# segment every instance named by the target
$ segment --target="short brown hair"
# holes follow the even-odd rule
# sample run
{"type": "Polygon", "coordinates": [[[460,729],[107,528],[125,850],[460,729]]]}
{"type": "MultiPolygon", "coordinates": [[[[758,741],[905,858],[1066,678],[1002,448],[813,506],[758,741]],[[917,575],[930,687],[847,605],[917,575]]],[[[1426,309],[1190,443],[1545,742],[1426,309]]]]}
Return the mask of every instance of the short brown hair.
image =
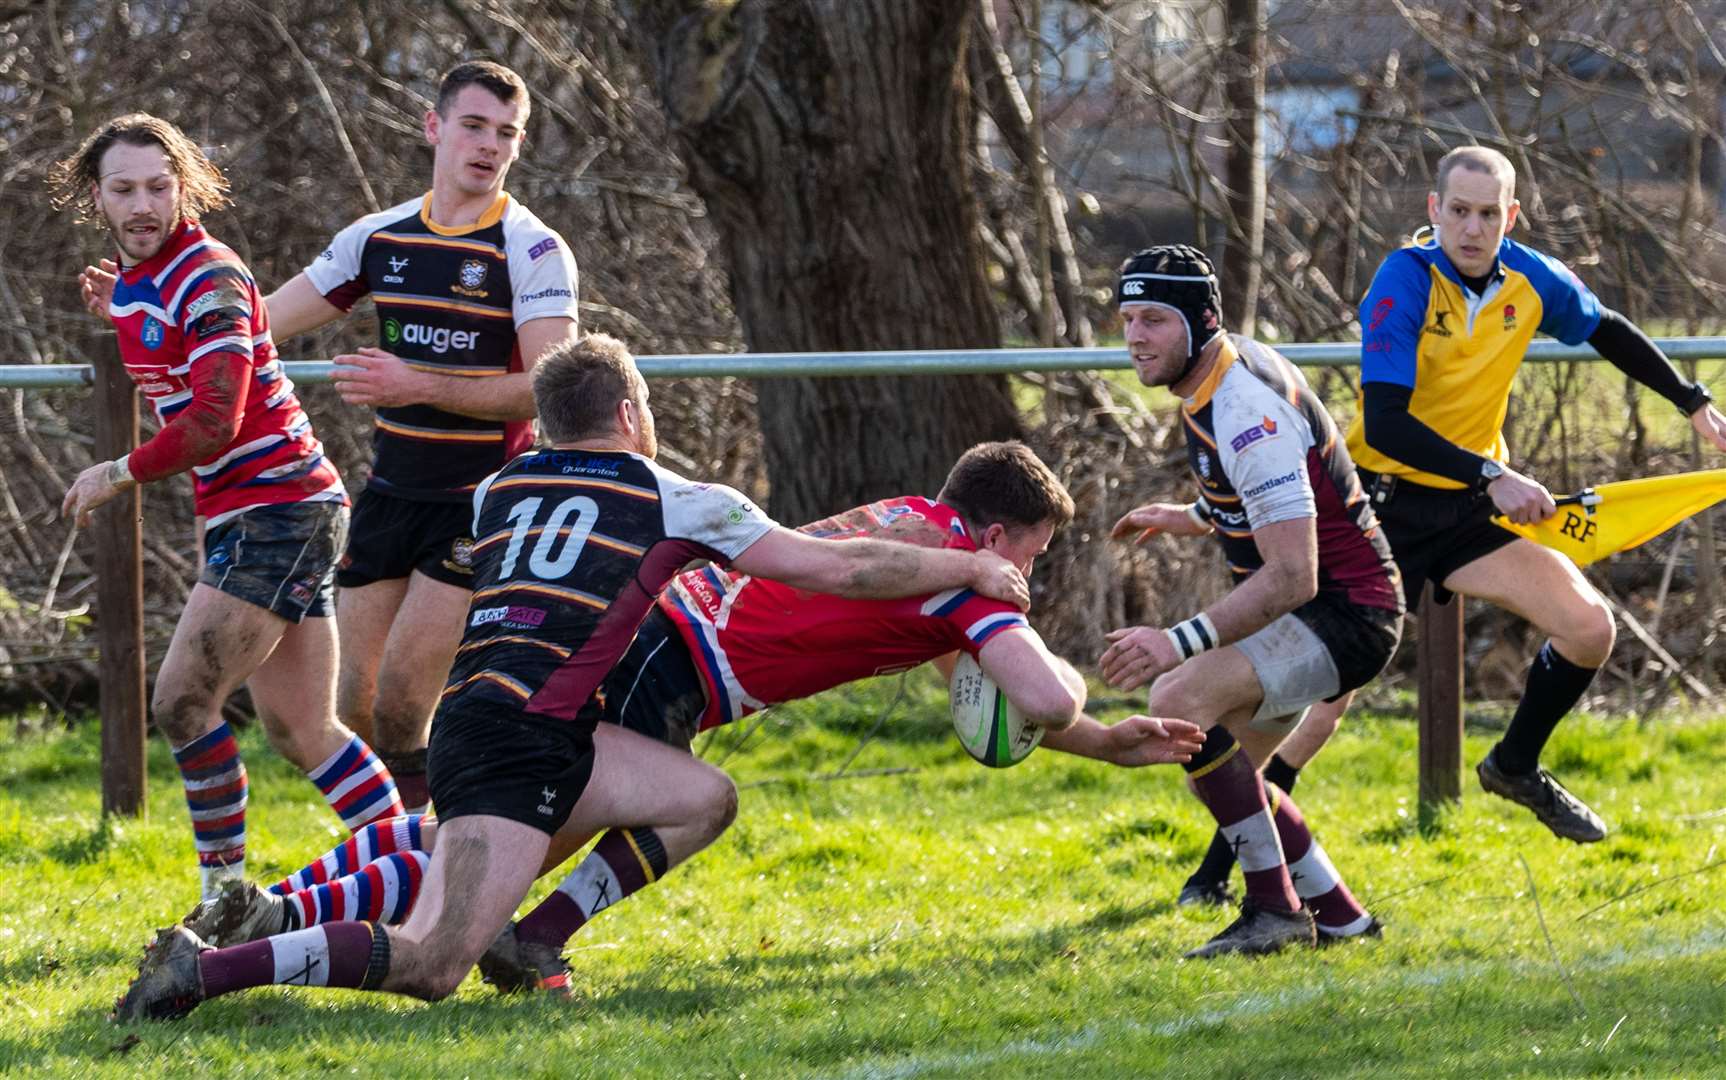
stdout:
{"type": "Polygon", "coordinates": [[[593,334],[559,345],[540,359],[532,372],[532,390],[542,430],[555,443],[572,442],[604,435],[612,431],[614,412],[619,401],[628,400],[641,407],[644,401],[645,384],[627,347],[620,341],[605,334],[593,334]]]}
{"type": "Polygon", "coordinates": [[[1472,145],[1455,148],[1445,154],[1439,161],[1436,168],[1436,192],[1442,199],[1451,173],[1458,167],[1491,175],[1503,182],[1506,202],[1515,198],[1516,175],[1514,165],[1502,152],[1486,147],[1472,145]]]}
{"type": "Polygon", "coordinates": [[[100,167],[103,156],[114,144],[160,147],[180,186],[181,215],[195,221],[205,213],[228,207],[229,180],[196,143],[170,122],[146,113],[133,113],[114,118],[93,131],[73,154],[55,164],[50,174],[54,205],[58,210],[70,206],[76,209],[79,221],[100,221],[102,216],[95,190],[100,184],[100,167]]]}
{"type": "Polygon", "coordinates": [[[510,68],[492,61],[468,61],[457,65],[444,74],[441,80],[436,105],[437,114],[447,119],[449,108],[462,89],[471,85],[480,86],[505,103],[519,101],[531,110],[531,99],[525,83],[519,75],[510,68]]]}
{"type": "Polygon", "coordinates": [[[1058,528],[1071,522],[1076,508],[1070,495],[1044,462],[1024,443],[1016,440],[980,443],[966,451],[953,466],[936,500],[958,511],[969,527],[982,528],[997,522],[1014,527],[1030,527],[1052,522],[1058,528]]]}

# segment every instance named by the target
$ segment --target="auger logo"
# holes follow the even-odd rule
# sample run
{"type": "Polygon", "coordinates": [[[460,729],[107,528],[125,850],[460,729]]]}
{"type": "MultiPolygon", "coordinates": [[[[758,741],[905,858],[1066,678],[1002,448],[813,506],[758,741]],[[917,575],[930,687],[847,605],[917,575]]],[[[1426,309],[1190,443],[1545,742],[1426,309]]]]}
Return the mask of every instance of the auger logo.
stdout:
{"type": "Polygon", "coordinates": [[[554,812],[551,804],[558,794],[556,789],[545,787],[542,791],[541,796],[542,800],[541,805],[536,808],[538,813],[544,816],[552,816],[554,812]]]}
{"type": "Polygon", "coordinates": [[[476,346],[479,335],[477,331],[453,331],[444,327],[429,327],[421,324],[403,323],[394,318],[386,318],[383,323],[382,330],[385,343],[391,346],[402,344],[427,346],[431,352],[440,354],[453,350],[468,350],[476,346]]]}

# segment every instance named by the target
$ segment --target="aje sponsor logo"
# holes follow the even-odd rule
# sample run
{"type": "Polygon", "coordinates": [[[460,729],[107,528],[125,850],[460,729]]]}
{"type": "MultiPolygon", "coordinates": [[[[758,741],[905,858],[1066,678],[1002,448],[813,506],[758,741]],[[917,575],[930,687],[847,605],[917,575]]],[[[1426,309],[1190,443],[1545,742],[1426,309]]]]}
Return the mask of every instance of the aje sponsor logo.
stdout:
{"type": "Polygon", "coordinates": [[[530,628],[542,625],[546,617],[545,609],[520,606],[503,606],[476,610],[471,614],[470,627],[477,627],[494,623],[500,623],[512,628],[530,628]]]}
{"type": "Polygon", "coordinates": [[[383,321],[382,331],[385,342],[391,346],[403,344],[427,346],[431,352],[440,354],[453,350],[468,350],[476,347],[479,335],[477,331],[450,330],[444,327],[431,327],[414,323],[403,323],[393,317],[383,321]]]}
{"type": "Polygon", "coordinates": [[[1255,425],[1242,431],[1231,440],[1231,449],[1237,452],[1256,442],[1275,436],[1279,425],[1273,420],[1267,416],[1262,419],[1261,424],[1255,425]]]}

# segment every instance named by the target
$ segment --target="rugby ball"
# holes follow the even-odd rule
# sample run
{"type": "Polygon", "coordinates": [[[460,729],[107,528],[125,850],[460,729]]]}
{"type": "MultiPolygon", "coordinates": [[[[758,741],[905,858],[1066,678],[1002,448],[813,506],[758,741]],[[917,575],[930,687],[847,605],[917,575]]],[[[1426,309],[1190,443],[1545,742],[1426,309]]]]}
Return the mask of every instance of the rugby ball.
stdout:
{"type": "Polygon", "coordinates": [[[982,670],[975,657],[961,653],[950,680],[950,712],[955,731],[961,744],[971,757],[988,767],[1001,768],[1016,764],[1030,754],[1042,741],[1044,730],[1041,726],[1028,722],[1020,711],[982,670]]]}

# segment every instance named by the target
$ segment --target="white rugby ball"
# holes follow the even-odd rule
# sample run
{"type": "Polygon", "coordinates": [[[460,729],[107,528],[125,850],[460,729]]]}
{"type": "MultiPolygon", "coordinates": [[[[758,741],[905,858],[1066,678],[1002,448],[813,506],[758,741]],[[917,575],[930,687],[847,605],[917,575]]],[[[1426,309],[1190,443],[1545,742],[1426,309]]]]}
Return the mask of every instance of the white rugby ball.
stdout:
{"type": "Polygon", "coordinates": [[[1045,729],[1028,721],[993,681],[982,670],[976,659],[961,652],[950,682],[950,712],[955,731],[962,746],[975,760],[989,767],[1001,768],[1016,764],[1030,754],[1041,742],[1045,729]]]}

